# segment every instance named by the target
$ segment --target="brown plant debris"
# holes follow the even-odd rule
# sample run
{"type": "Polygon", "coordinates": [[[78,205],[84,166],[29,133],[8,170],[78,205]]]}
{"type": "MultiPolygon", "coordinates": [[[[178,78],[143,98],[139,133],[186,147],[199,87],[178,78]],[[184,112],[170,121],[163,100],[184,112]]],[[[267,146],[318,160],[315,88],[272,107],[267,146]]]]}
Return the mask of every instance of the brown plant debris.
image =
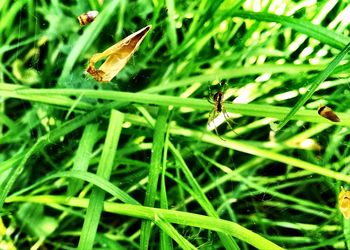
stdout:
{"type": "Polygon", "coordinates": [[[89,61],[89,64],[86,71],[98,82],[109,82],[122,70],[129,60],[133,54],[137,49],[151,28],[151,25],[149,25],[130,35],[114,45],[110,47],[101,53],[97,53],[92,56],[89,61]],[[105,58],[106,58],[106,59],[102,65],[98,69],[94,68],[96,63],[105,58]]]}

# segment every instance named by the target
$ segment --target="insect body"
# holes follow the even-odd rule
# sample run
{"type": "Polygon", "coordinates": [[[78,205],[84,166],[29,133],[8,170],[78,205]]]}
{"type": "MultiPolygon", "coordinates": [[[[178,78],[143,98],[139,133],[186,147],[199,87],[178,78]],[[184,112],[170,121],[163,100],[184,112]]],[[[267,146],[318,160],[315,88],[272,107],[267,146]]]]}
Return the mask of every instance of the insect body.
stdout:
{"type": "Polygon", "coordinates": [[[320,105],[320,107],[318,109],[318,114],[327,119],[334,122],[340,122],[340,120],[339,118],[331,108],[324,105],[320,105]]]}
{"type": "Polygon", "coordinates": [[[223,103],[224,93],[222,91],[218,91],[218,92],[214,94],[213,99],[215,103],[215,108],[217,112],[222,112],[223,110],[223,103]]]}
{"type": "Polygon", "coordinates": [[[91,23],[92,22],[93,22],[99,13],[99,12],[94,10],[92,11],[88,11],[87,13],[81,14],[81,15],[77,17],[79,21],[80,25],[80,26],[84,26],[91,23]]]}
{"type": "Polygon", "coordinates": [[[341,192],[340,192],[338,197],[339,209],[343,215],[346,219],[350,218],[350,191],[346,190],[342,187],[341,188],[341,192]]]}
{"type": "Polygon", "coordinates": [[[232,131],[233,129],[231,125],[232,121],[229,116],[229,115],[226,111],[224,105],[224,92],[220,91],[218,91],[212,96],[212,100],[208,100],[213,104],[214,104],[214,108],[212,110],[209,115],[208,124],[208,126],[213,127],[217,135],[223,140],[224,140],[219,134],[217,130],[217,127],[215,123],[215,119],[221,114],[222,114],[225,120],[225,121],[232,131]]]}

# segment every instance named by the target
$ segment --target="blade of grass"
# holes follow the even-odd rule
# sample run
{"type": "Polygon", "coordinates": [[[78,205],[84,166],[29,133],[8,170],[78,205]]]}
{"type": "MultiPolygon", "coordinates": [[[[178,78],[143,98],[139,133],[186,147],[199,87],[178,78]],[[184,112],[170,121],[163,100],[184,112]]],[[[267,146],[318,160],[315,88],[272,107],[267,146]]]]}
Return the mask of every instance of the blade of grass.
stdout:
{"type": "MultiPolygon", "coordinates": [[[[160,242],[161,246],[161,249],[172,249],[173,247],[172,243],[171,238],[177,242],[185,249],[191,249],[192,245],[182,236],[175,230],[171,224],[165,222],[165,221],[161,220],[161,225],[157,222],[159,218],[155,218],[154,223],[163,229],[160,233],[161,233],[161,238],[160,242]]],[[[166,131],[163,154],[162,165],[161,185],[160,196],[160,204],[161,208],[169,209],[168,208],[166,193],[165,180],[166,167],[168,147],[168,143],[169,131],[166,125],[166,131]]],[[[145,118],[154,129],[156,123],[154,119],[144,107],[140,106],[136,106],[139,111],[145,118]]]]}
{"type": "Polygon", "coordinates": [[[6,171],[13,167],[14,166],[18,165],[21,160],[25,156],[26,152],[19,152],[11,158],[7,160],[0,163],[0,174],[2,174],[6,171]]]}
{"type": "Polygon", "coordinates": [[[211,4],[210,5],[208,0],[203,0],[205,1],[201,1],[199,5],[197,10],[200,15],[194,15],[193,17],[193,21],[192,21],[188,30],[186,33],[186,37],[184,43],[187,44],[189,43],[189,40],[192,40],[196,31],[198,31],[198,27],[203,27],[207,21],[207,17],[206,19],[205,17],[214,15],[216,11],[217,11],[221,4],[221,2],[211,2],[211,4]]]}
{"type": "MultiPolygon", "coordinates": [[[[218,218],[218,214],[217,216],[215,209],[211,206],[211,204],[202,191],[199,185],[196,181],[191,173],[191,172],[185,163],[179,152],[175,149],[177,153],[178,158],[184,166],[183,166],[185,173],[186,177],[188,177],[190,184],[194,190],[192,193],[192,190],[187,190],[189,193],[196,197],[198,202],[203,206],[204,210],[206,210],[208,214],[213,215],[213,216],[218,218]]],[[[221,233],[219,233],[219,237],[220,237],[224,245],[229,249],[239,249],[238,245],[236,243],[233,239],[226,235],[221,233]]],[[[154,122],[145,109],[143,112],[145,117],[152,126],[154,122]]],[[[166,145],[169,146],[171,151],[174,150],[174,146],[168,141],[166,145]]]]}
{"type": "MultiPolygon", "coordinates": [[[[168,202],[166,185],[166,181],[165,177],[168,159],[167,158],[168,152],[169,132],[169,126],[167,126],[167,131],[166,131],[164,148],[163,152],[162,167],[161,179],[160,194],[160,208],[164,209],[168,209],[168,202]]],[[[161,231],[160,240],[160,248],[163,249],[167,249],[172,250],[173,248],[173,244],[171,238],[163,231],[161,231]]]]}
{"type": "MultiPolygon", "coordinates": [[[[27,95],[29,96],[23,98],[23,100],[34,101],[36,101],[44,103],[48,103],[63,106],[70,107],[75,106],[79,108],[91,108],[91,105],[87,103],[82,102],[76,103],[76,100],[73,100],[67,97],[61,96],[51,96],[51,98],[46,97],[48,96],[34,95],[27,95]]],[[[17,89],[26,89],[26,87],[23,87],[19,85],[9,84],[0,84],[0,96],[10,98],[16,98],[20,97],[14,91],[17,89]]]]}
{"type": "Polygon", "coordinates": [[[327,77],[333,72],[336,67],[341,61],[348,53],[350,50],[350,42],[332,61],[314,80],[314,82],[309,88],[307,91],[299,100],[284,118],[278,125],[276,129],[276,131],[278,131],[284,127],[287,123],[305,103],[309,100],[316,90],[321,83],[326,80],[327,77]]]}
{"type": "MultiPolygon", "coordinates": [[[[113,164],[120,135],[122,129],[122,125],[124,120],[124,115],[118,111],[113,109],[111,112],[108,128],[105,141],[97,171],[97,175],[107,180],[109,180],[113,168],[113,164]]],[[[93,187],[82,230],[78,246],[78,249],[85,250],[93,249],[94,242],[100,217],[103,210],[103,204],[105,195],[105,191],[97,187],[93,187]]]]}
{"type": "Polygon", "coordinates": [[[0,21],[0,33],[2,34],[4,34],[9,33],[5,31],[13,31],[14,24],[13,23],[16,17],[23,8],[23,7],[26,3],[26,1],[22,1],[17,1],[10,4],[10,8],[5,12],[0,21]]]}
{"type": "MultiPolygon", "coordinates": [[[[109,202],[104,202],[104,211],[112,213],[150,220],[154,220],[157,216],[162,218],[168,222],[182,225],[198,227],[201,228],[215,231],[231,235],[259,249],[280,250],[284,249],[274,243],[257,234],[252,231],[245,228],[236,223],[229,221],[192,213],[160,209],[137,205],[121,204],[109,202]]],[[[10,197],[5,201],[9,203],[18,202],[31,202],[47,204],[63,204],[69,206],[87,208],[89,200],[82,198],[72,198],[68,199],[64,196],[42,195],[44,196],[24,196],[10,197]]]]}
{"type": "Polygon", "coordinates": [[[234,11],[236,12],[227,13],[227,15],[231,16],[253,19],[260,21],[272,22],[276,22],[296,30],[321,42],[329,45],[340,50],[344,48],[350,42],[350,38],[346,36],[333,31],[324,27],[310,23],[310,22],[290,17],[266,13],[247,11],[234,11]]]}
{"type": "MultiPolygon", "coordinates": [[[[167,84],[163,84],[152,87],[143,91],[145,93],[154,93],[162,91],[181,87],[189,85],[195,82],[206,82],[215,80],[219,79],[232,78],[236,78],[244,76],[257,74],[258,75],[266,73],[286,73],[284,72],[299,74],[297,73],[312,71],[323,69],[325,65],[321,64],[309,65],[301,64],[303,65],[285,64],[281,65],[271,64],[265,64],[261,65],[254,65],[247,67],[239,67],[232,69],[219,69],[215,71],[215,73],[187,77],[179,80],[171,81],[167,84]]],[[[0,90],[21,89],[26,89],[20,85],[15,85],[3,83],[0,83],[0,90]]]]}
{"type": "Polygon", "coordinates": [[[168,23],[167,28],[168,31],[167,34],[169,37],[171,47],[174,51],[177,48],[178,44],[178,42],[176,30],[176,26],[174,17],[176,13],[175,12],[175,7],[174,0],[166,0],[167,12],[168,15],[167,22],[168,23]]]}
{"type": "MultiPolygon", "coordinates": [[[[12,126],[13,128],[16,124],[15,122],[10,119],[7,115],[3,113],[3,110],[1,110],[0,113],[0,119],[1,123],[0,124],[2,125],[6,125],[10,130],[12,126]]],[[[2,109],[2,106],[1,107],[2,109]]]]}
{"type": "Polygon", "coordinates": [[[171,128],[170,133],[184,136],[188,136],[192,138],[196,138],[204,142],[211,143],[217,145],[221,147],[225,147],[233,149],[238,151],[268,159],[284,163],[284,164],[293,166],[321,175],[329,177],[333,179],[350,183],[350,176],[337,172],[331,170],[293,157],[288,156],[265,149],[262,149],[248,143],[242,141],[230,140],[225,137],[225,141],[224,141],[214,135],[196,131],[184,129],[178,127],[176,128],[171,128]]]}
{"type": "Polygon", "coordinates": [[[122,0],[120,1],[119,2],[119,8],[118,19],[118,23],[116,33],[116,37],[118,38],[122,38],[122,34],[124,26],[126,12],[127,6],[128,1],[126,0],[122,0]]]}
{"type": "MultiPolygon", "coordinates": [[[[162,155],[167,124],[168,112],[168,107],[164,106],[159,109],[158,116],[154,129],[154,132],[152,148],[152,154],[150,167],[148,179],[148,183],[146,193],[144,204],[146,206],[152,207],[154,206],[157,194],[157,188],[159,176],[161,170],[162,164],[162,155]]],[[[141,229],[140,249],[149,249],[149,239],[151,235],[151,222],[148,220],[142,222],[141,229]]]]}
{"type": "Polygon", "coordinates": [[[33,156],[38,153],[46,146],[53,143],[61,137],[69,133],[86,124],[92,120],[105,113],[105,111],[110,109],[118,105],[118,103],[110,103],[99,108],[94,111],[78,117],[69,121],[65,123],[61,126],[51,131],[38,139],[36,143],[28,150],[26,152],[19,155],[15,156],[12,161],[12,158],[5,162],[5,168],[10,163],[18,163],[19,166],[13,165],[12,174],[1,184],[0,189],[0,210],[2,209],[5,200],[7,196],[15,182],[22,172],[28,160],[33,156]]]}
{"type": "MultiPolygon", "coordinates": [[[[141,205],[138,202],[126,193],[108,181],[101,177],[91,173],[82,171],[67,171],[54,174],[46,177],[40,181],[34,184],[11,195],[11,197],[17,196],[34,189],[41,185],[49,180],[58,178],[62,177],[71,178],[75,178],[86,181],[93,184],[108,193],[126,203],[136,205],[141,205]]],[[[183,236],[179,234],[171,224],[157,217],[155,220],[159,219],[158,221],[154,221],[156,225],[160,227],[166,234],[169,238],[169,236],[177,242],[181,246],[185,249],[192,249],[193,245],[188,242],[183,236]]]]}
{"type": "Polygon", "coordinates": [[[267,193],[273,196],[274,197],[280,198],[280,199],[289,201],[307,208],[312,208],[316,210],[323,211],[330,213],[334,211],[334,209],[332,209],[323,205],[323,206],[304,199],[297,198],[291,195],[287,195],[273,189],[268,186],[263,186],[255,183],[247,178],[243,177],[238,174],[236,176],[240,181],[244,183],[248,186],[257,190],[262,193],[267,193]]]}
{"type": "Polygon", "coordinates": [[[50,180],[64,177],[67,178],[73,178],[88,182],[96,186],[120,200],[125,203],[129,204],[138,205],[142,205],[138,201],[133,198],[128,194],[110,182],[99,176],[95,174],[84,171],[64,171],[48,176],[47,176],[34,184],[19,191],[14,193],[9,196],[17,196],[34,189],[37,187],[50,180]]]}
{"type": "MultiPolygon", "coordinates": [[[[207,100],[191,98],[183,98],[179,97],[144,93],[134,93],[113,91],[99,90],[71,89],[24,89],[15,91],[20,95],[29,96],[34,94],[35,96],[56,95],[61,95],[78,96],[83,94],[86,97],[109,100],[117,100],[121,102],[126,102],[150,104],[160,105],[179,106],[191,108],[198,110],[205,110],[209,111],[212,109],[212,105],[207,100]]],[[[229,103],[225,105],[226,110],[230,112],[249,116],[266,117],[281,119],[290,111],[290,108],[267,105],[247,104],[235,104],[229,103]]],[[[311,122],[333,123],[332,122],[320,116],[313,110],[299,110],[296,115],[291,118],[294,120],[299,120],[311,122]]],[[[345,113],[337,113],[342,120],[336,124],[343,126],[350,126],[350,116],[345,113]]]]}
{"type": "Polygon", "coordinates": [[[343,219],[342,217],[343,231],[343,235],[345,238],[345,243],[347,247],[348,250],[350,247],[350,220],[345,218],[342,215],[343,219]]]}
{"type": "MultiPolygon", "coordinates": [[[[192,174],[186,163],[180,153],[174,146],[174,145],[169,142],[169,148],[172,153],[177,161],[187,180],[193,190],[193,194],[197,197],[194,197],[210,217],[211,216],[215,218],[219,218],[218,214],[217,213],[212,205],[204,193],[202,189],[192,174]]],[[[227,249],[239,249],[238,245],[237,244],[233,238],[228,235],[220,233],[218,233],[219,236],[223,244],[226,248],[227,249]]]]}
{"type": "MultiPolygon", "coordinates": [[[[260,158],[256,158],[247,162],[236,169],[232,170],[228,167],[220,164],[214,161],[210,158],[202,154],[200,156],[218,168],[226,174],[215,180],[215,183],[211,183],[203,188],[203,191],[207,193],[209,191],[221,185],[228,180],[237,182],[242,183],[241,178],[245,178],[240,173],[242,172],[242,168],[246,170],[248,168],[252,168],[263,165],[262,161],[265,159],[260,158]]],[[[307,210],[313,215],[321,216],[328,213],[333,211],[333,209],[308,201],[307,201],[290,196],[284,195],[276,191],[273,191],[272,195],[276,194],[278,198],[299,204],[308,205],[307,209],[306,207],[300,206],[302,209],[307,210]]],[[[254,184],[250,185],[257,190],[263,192],[266,190],[261,185],[257,185],[253,182],[248,182],[254,184]]],[[[302,172],[298,172],[298,177],[305,177],[306,174],[302,172]],[[302,174],[302,176],[299,175],[302,174]]],[[[193,199],[193,197],[189,197],[188,202],[193,199]]],[[[306,175],[310,175],[308,171],[306,175]]],[[[287,175],[290,177],[292,174],[287,175]]],[[[286,177],[282,178],[286,180],[286,177]]]]}
{"type": "MultiPolygon", "coordinates": [[[[74,164],[72,168],[73,171],[87,171],[89,164],[92,151],[97,138],[96,136],[98,131],[98,124],[90,124],[85,127],[81,140],[79,142],[79,146],[74,160],[74,164]]],[[[67,195],[70,196],[74,196],[81,189],[83,185],[82,181],[75,180],[71,180],[69,184],[68,185],[67,195]]]]}
{"type": "Polygon", "coordinates": [[[199,82],[207,84],[207,82],[212,81],[219,79],[237,78],[249,75],[271,73],[284,73],[286,72],[298,74],[299,71],[304,73],[313,70],[319,70],[325,66],[321,65],[301,65],[285,64],[281,65],[271,64],[265,64],[261,65],[255,65],[247,67],[236,67],[232,69],[219,69],[215,70],[215,73],[209,74],[204,74],[196,76],[191,76],[181,79],[168,82],[170,83],[158,85],[144,90],[143,93],[156,93],[168,90],[179,88],[190,85],[194,83],[199,82]]]}
{"type": "MultiPolygon", "coordinates": [[[[196,247],[183,237],[179,234],[179,232],[160,215],[158,214],[156,214],[154,220],[153,220],[156,225],[163,230],[166,235],[170,235],[179,245],[183,249],[197,249],[196,247]]],[[[164,248],[162,249],[172,249],[172,245],[163,245],[164,248]]]]}
{"type": "MultiPolygon", "coordinates": [[[[236,170],[232,170],[225,166],[221,166],[218,163],[214,162],[207,157],[203,155],[202,157],[206,159],[210,160],[211,163],[215,165],[227,174],[224,176],[218,179],[217,184],[218,185],[223,181],[219,179],[226,178],[240,183],[244,183],[249,187],[253,188],[261,193],[267,193],[282,200],[288,201],[295,204],[292,206],[299,206],[304,211],[302,212],[307,212],[313,215],[319,216],[321,217],[325,215],[328,217],[328,214],[335,210],[326,206],[322,205],[303,199],[294,197],[295,196],[284,194],[275,189],[269,187],[269,183],[262,185],[258,184],[254,181],[250,181],[248,178],[243,176],[238,173],[240,172],[236,170]]],[[[209,190],[214,188],[214,185],[210,184],[204,188],[207,193],[209,190]]]]}

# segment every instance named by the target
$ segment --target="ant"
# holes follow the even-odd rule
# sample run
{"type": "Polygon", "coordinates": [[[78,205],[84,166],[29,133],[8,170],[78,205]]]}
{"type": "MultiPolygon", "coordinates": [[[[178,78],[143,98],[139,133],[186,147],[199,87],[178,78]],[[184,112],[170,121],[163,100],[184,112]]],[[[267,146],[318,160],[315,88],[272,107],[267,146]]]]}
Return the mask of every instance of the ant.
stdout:
{"type": "Polygon", "coordinates": [[[221,82],[220,84],[221,90],[217,91],[213,96],[212,91],[212,90],[209,86],[209,97],[208,101],[212,104],[214,105],[214,107],[211,111],[209,115],[208,122],[208,127],[214,127],[214,129],[217,135],[223,140],[224,140],[219,134],[217,130],[217,127],[215,123],[215,119],[221,114],[222,114],[224,118],[226,123],[233,132],[234,132],[233,128],[231,125],[233,122],[230,118],[224,106],[224,92],[227,88],[227,86],[225,83],[221,82]],[[210,125],[213,123],[214,126],[210,125]]]}

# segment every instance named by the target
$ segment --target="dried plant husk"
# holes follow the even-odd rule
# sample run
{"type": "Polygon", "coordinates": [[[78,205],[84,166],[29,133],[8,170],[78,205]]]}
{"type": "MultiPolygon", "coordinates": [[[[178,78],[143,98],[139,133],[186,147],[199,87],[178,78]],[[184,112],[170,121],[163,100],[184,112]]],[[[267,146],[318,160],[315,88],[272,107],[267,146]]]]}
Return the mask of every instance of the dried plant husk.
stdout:
{"type": "Polygon", "coordinates": [[[340,122],[340,119],[333,110],[329,107],[324,105],[320,105],[318,109],[318,114],[327,119],[334,122],[340,122]]]}
{"type": "Polygon", "coordinates": [[[95,10],[91,11],[86,12],[88,13],[84,13],[77,17],[78,20],[80,24],[80,26],[84,26],[89,24],[94,21],[97,16],[98,16],[99,12],[95,10]]]}
{"type": "Polygon", "coordinates": [[[133,54],[137,49],[151,28],[151,24],[147,26],[132,34],[122,40],[101,53],[96,53],[90,58],[88,67],[86,71],[98,82],[109,82],[122,70],[129,60],[133,54]],[[106,59],[102,65],[98,69],[94,68],[96,63],[105,58],[106,58],[106,59]]]}
{"type": "Polygon", "coordinates": [[[349,190],[345,190],[342,186],[341,188],[341,192],[339,194],[338,199],[339,209],[343,215],[346,219],[350,218],[350,192],[349,190]]]}

